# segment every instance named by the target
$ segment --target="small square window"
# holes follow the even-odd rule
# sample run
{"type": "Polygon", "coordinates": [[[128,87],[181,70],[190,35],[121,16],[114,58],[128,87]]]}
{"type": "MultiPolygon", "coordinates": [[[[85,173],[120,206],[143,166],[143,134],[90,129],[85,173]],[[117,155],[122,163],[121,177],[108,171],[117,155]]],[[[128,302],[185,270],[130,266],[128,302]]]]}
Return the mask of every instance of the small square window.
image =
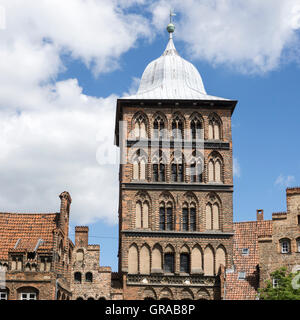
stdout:
{"type": "Polygon", "coordinates": [[[249,255],[249,249],[247,248],[243,248],[242,251],[242,255],[249,255]]]}
{"type": "Polygon", "coordinates": [[[238,275],[238,279],[241,280],[245,280],[246,278],[246,272],[239,272],[238,275]]]}

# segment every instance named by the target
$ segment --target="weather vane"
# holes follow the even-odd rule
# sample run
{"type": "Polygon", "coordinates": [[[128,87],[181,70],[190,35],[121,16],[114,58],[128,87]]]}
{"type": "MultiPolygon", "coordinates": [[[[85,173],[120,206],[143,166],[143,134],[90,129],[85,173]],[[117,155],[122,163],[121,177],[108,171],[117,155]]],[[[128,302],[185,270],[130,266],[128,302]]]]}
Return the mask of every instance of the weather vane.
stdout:
{"type": "Polygon", "coordinates": [[[172,23],[172,17],[175,16],[176,16],[176,15],[172,9],[170,9],[170,23],[172,23]]]}

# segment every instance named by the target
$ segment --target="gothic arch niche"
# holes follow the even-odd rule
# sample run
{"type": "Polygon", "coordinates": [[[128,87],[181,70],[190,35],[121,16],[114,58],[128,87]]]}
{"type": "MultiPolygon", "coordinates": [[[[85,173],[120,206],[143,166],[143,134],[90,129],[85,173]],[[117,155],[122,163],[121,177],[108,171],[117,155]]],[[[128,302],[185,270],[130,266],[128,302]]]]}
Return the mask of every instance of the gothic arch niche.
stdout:
{"type": "Polygon", "coordinates": [[[144,244],[141,249],[140,252],[140,273],[143,274],[150,274],[150,249],[148,245],[146,244],[144,244]]]}
{"type": "Polygon", "coordinates": [[[201,247],[197,244],[193,247],[191,257],[191,272],[194,274],[202,274],[203,272],[203,255],[201,247]]]}
{"type": "Polygon", "coordinates": [[[209,245],[205,248],[204,253],[204,275],[207,276],[214,276],[215,272],[214,271],[214,252],[213,248],[209,245]]]}
{"type": "Polygon", "coordinates": [[[222,140],[223,138],[223,126],[222,121],[219,115],[215,113],[213,113],[209,115],[208,120],[208,139],[211,140],[222,140]]]}
{"type": "Polygon", "coordinates": [[[161,112],[156,112],[153,116],[153,122],[152,120],[153,125],[152,130],[152,137],[155,139],[163,138],[167,138],[168,122],[166,116],[161,112]]]}
{"type": "Polygon", "coordinates": [[[140,139],[146,139],[148,136],[149,121],[147,116],[144,112],[140,111],[139,111],[133,116],[131,124],[132,132],[132,138],[139,140],[140,139]]]}
{"type": "Polygon", "coordinates": [[[163,288],[160,293],[159,296],[159,300],[173,300],[173,295],[172,291],[168,288],[163,288]]]}
{"type": "Polygon", "coordinates": [[[178,140],[184,139],[184,132],[186,126],[184,117],[180,112],[176,112],[172,115],[171,132],[171,136],[175,139],[180,139],[178,140]]]}
{"type": "Polygon", "coordinates": [[[222,266],[226,267],[226,251],[222,244],[217,248],[216,253],[216,274],[218,274],[220,270],[221,265],[224,265],[222,266]]]}
{"type": "Polygon", "coordinates": [[[221,214],[222,208],[221,201],[217,194],[213,193],[210,193],[206,198],[206,213],[205,226],[206,230],[222,230],[221,221],[221,214]]]}
{"type": "Polygon", "coordinates": [[[175,201],[172,195],[168,192],[163,192],[159,197],[159,230],[169,230],[167,231],[175,230],[175,227],[174,229],[176,219],[175,212],[176,208],[175,205],[175,201]]]}
{"type": "Polygon", "coordinates": [[[191,270],[191,253],[189,247],[185,244],[181,247],[180,252],[180,271],[181,273],[185,273],[190,274],[191,270]]]}
{"type": "Polygon", "coordinates": [[[138,272],[138,249],[136,244],[135,243],[131,245],[128,252],[128,274],[137,274],[138,272]]]}
{"type": "Polygon", "coordinates": [[[157,296],[154,289],[152,288],[146,288],[144,291],[143,296],[144,300],[157,300],[157,296]]]}
{"type": "MultiPolygon", "coordinates": [[[[132,164],[132,179],[137,181],[141,180],[142,181],[147,180],[148,174],[148,158],[146,150],[142,149],[139,149],[135,151],[131,157],[130,163],[132,164]]],[[[132,152],[130,149],[130,153],[132,152]]]]}
{"type": "Polygon", "coordinates": [[[180,299],[183,300],[194,300],[194,296],[191,290],[186,288],[187,289],[183,289],[180,294],[180,299]]]}
{"type": "Polygon", "coordinates": [[[151,200],[149,194],[143,191],[136,193],[135,200],[135,228],[138,229],[146,229],[150,228],[152,222],[151,219],[151,200]]]}
{"type": "Polygon", "coordinates": [[[185,193],[183,197],[183,201],[181,219],[181,230],[184,231],[193,231],[191,232],[198,230],[199,228],[200,221],[198,212],[199,204],[198,200],[194,193],[189,191],[185,193]]]}
{"type": "Polygon", "coordinates": [[[210,300],[210,295],[208,291],[204,288],[203,288],[199,290],[198,291],[195,297],[198,300],[210,300]]]}
{"type": "Polygon", "coordinates": [[[202,117],[198,112],[194,112],[190,117],[189,122],[190,120],[190,135],[191,139],[195,140],[196,139],[204,139],[204,122],[202,117]]]}
{"type": "Polygon", "coordinates": [[[224,169],[224,163],[223,158],[219,152],[215,151],[214,151],[209,155],[208,160],[208,176],[207,174],[208,182],[210,182],[223,183],[224,181],[224,173],[223,175],[224,169]]]}
{"type": "Polygon", "coordinates": [[[189,181],[192,183],[199,183],[203,182],[204,166],[203,154],[200,150],[194,149],[195,150],[188,151],[186,151],[190,153],[188,157],[189,161],[188,160],[189,174],[189,181]]]}
{"type": "Polygon", "coordinates": [[[157,244],[153,247],[152,252],[152,262],[151,273],[162,273],[162,251],[163,253],[161,246],[158,244],[157,244]]]}

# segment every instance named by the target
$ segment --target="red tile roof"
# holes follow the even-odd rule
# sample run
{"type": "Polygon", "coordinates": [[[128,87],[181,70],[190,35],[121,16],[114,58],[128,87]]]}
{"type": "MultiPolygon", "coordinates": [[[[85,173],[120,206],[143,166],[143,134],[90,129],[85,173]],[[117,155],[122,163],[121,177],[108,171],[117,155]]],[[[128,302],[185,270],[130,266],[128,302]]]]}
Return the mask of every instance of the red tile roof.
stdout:
{"type": "Polygon", "coordinates": [[[48,251],[53,249],[53,230],[57,228],[56,221],[58,213],[42,214],[30,214],[8,213],[0,213],[0,260],[8,260],[8,251],[33,251],[36,247],[40,238],[44,241],[38,248],[38,250],[48,251]]]}
{"type": "Polygon", "coordinates": [[[259,263],[258,242],[258,237],[263,237],[272,235],[272,220],[266,221],[256,221],[250,222],[234,223],[234,229],[235,233],[234,240],[234,264],[235,268],[233,273],[228,273],[226,276],[226,289],[225,300],[253,300],[256,298],[259,281],[257,271],[257,267],[259,263]],[[246,280],[239,280],[238,277],[239,272],[246,272],[246,280]],[[242,255],[242,248],[249,249],[249,255],[242,255]]]}

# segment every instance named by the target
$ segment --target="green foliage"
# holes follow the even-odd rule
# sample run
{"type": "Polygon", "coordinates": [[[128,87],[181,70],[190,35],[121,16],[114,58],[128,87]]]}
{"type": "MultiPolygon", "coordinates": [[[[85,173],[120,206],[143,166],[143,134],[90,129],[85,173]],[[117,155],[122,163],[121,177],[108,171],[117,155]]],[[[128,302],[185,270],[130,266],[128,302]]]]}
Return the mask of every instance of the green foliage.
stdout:
{"type": "Polygon", "coordinates": [[[300,300],[300,283],[298,279],[297,283],[299,288],[294,290],[292,281],[299,272],[295,273],[288,273],[286,268],[283,267],[271,273],[271,279],[277,279],[278,284],[277,287],[273,288],[273,284],[272,280],[267,280],[264,288],[259,289],[260,297],[261,300],[300,300]]]}

